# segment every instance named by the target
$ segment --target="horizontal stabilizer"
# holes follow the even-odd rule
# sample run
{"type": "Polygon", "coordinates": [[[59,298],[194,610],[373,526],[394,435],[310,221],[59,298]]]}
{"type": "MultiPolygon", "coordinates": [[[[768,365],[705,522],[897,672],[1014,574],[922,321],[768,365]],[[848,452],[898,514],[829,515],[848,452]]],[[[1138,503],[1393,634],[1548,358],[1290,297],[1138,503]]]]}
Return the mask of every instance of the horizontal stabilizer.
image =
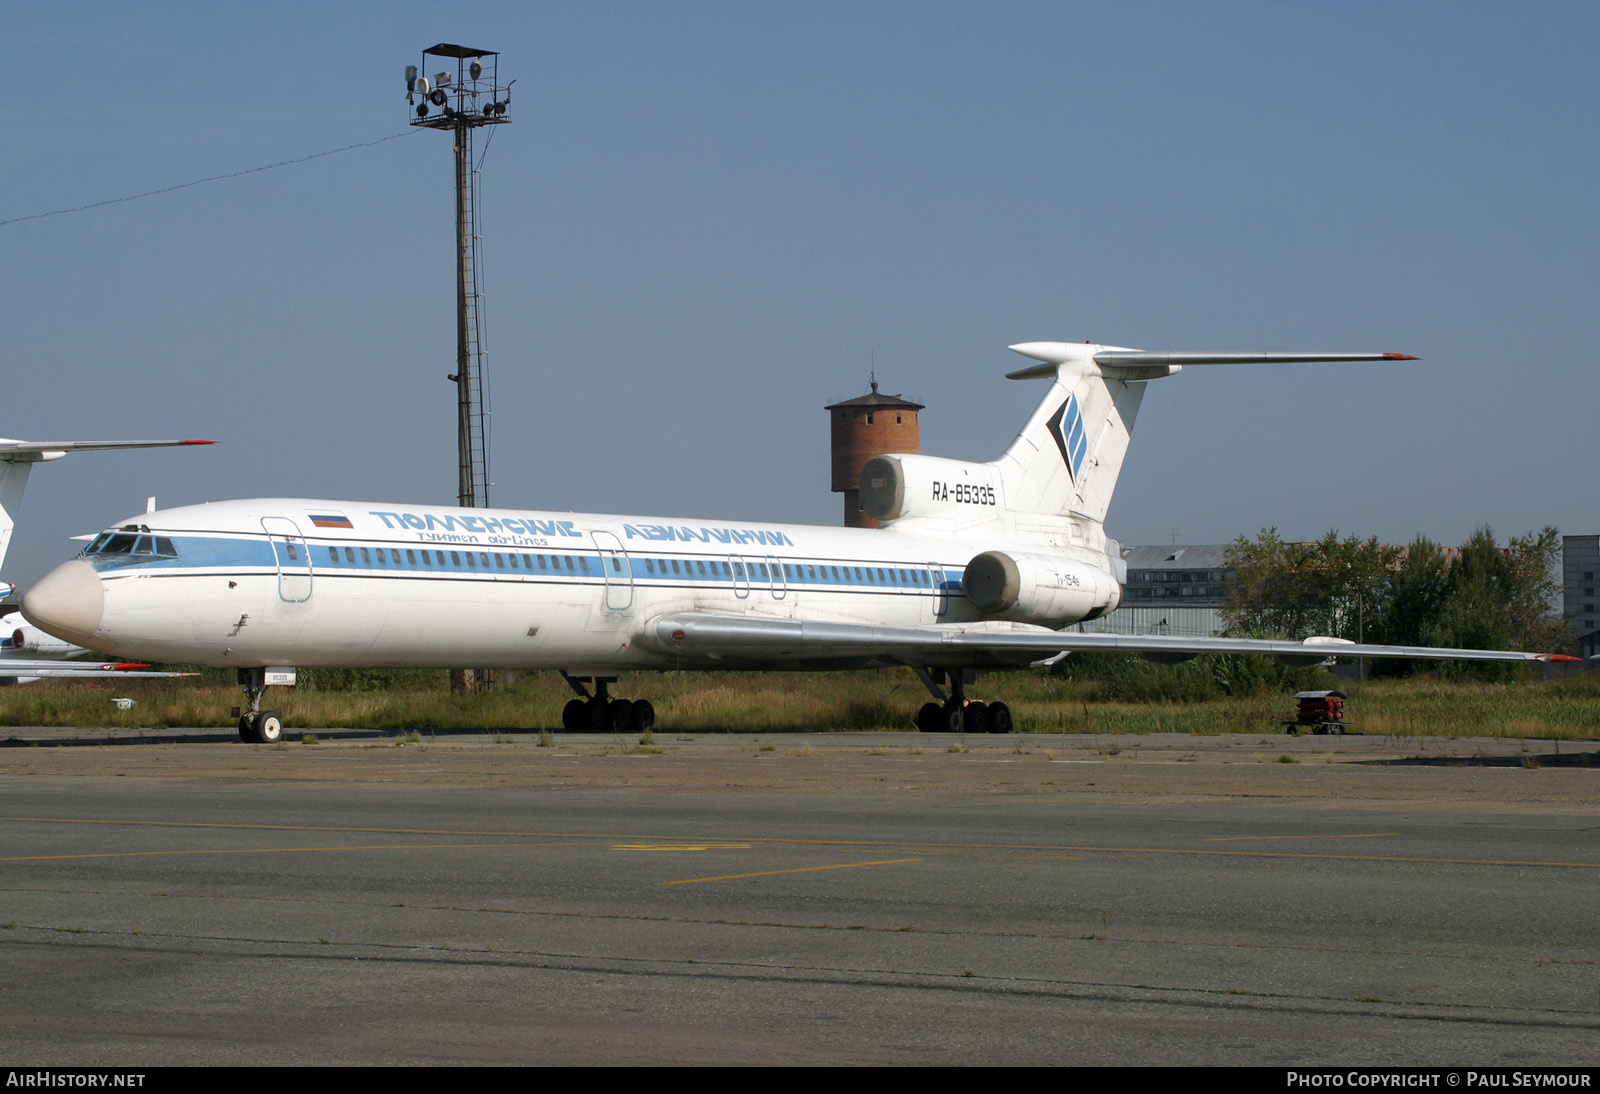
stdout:
{"type": "Polygon", "coordinates": [[[1185,365],[1219,365],[1393,361],[1420,360],[1415,356],[1397,353],[1266,352],[1234,353],[1167,351],[1146,351],[1081,343],[1043,342],[1017,343],[1009,347],[1012,351],[1043,363],[1006,374],[1009,379],[1049,378],[1062,364],[1092,362],[1101,369],[1117,370],[1116,374],[1129,379],[1150,379],[1169,374],[1185,365]],[[1149,370],[1130,375],[1122,370],[1149,370]]]}
{"type": "Polygon", "coordinates": [[[71,451],[93,451],[215,444],[209,440],[87,441],[38,442],[0,439],[0,459],[18,462],[36,462],[51,459],[71,451]]]}
{"type": "Polygon", "coordinates": [[[1116,351],[1108,350],[1094,355],[1095,362],[1103,366],[1258,364],[1350,362],[1396,360],[1420,360],[1414,356],[1395,353],[1223,353],[1116,351]]]}

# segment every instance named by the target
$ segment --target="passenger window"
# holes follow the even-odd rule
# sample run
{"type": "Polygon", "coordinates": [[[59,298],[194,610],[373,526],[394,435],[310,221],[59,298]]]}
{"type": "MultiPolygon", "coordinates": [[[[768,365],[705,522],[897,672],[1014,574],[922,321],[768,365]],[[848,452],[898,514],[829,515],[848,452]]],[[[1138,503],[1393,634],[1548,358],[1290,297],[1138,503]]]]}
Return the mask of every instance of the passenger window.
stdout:
{"type": "Polygon", "coordinates": [[[287,558],[292,561],[296,561],[300,558],[295,543],[289,542],[286,544],[287,558]]]}
{"type": "Polygon", "coordinates": [[[645,561],[647,573],[653,574],[655,570],[654,560],[647,558],[645,561]]]}
{"type": "Polygon", "coordinates": [[[459,552],[451,551],[450,556],[452,565],[459,567],[461,563],[459,552]]]}
{"type": "Polygon", "coordinates": [[[368,548],[362,547],[360,550],[361,558],[363,563],[371,563],[371,557],[368,548]]]}
{"type": "Polygon", "coordinates": [[[679,559],[670,560],[673,573],[679,573],[681,572],[679,559]]]}
{"type": "Polygon", "coordinates": [[[415,553],[413,549],[406,549],[406,561],[410,564],[414,565],[417,562],[415,553]]]}
{"type": "Polygon", "coordinates": [[[488,552],[480,552],[478,555],[479,562],[484,569],[488,569],[490,565],[488,552]]]}
{"type": "Polygon", "coordinates": [[[354,550],[350,547],[343,548],[346,561],[353,563],[355,562],[354,550]]]}
{"type": "Polygon", "coordinates": [[[497,553],[494,556],[495,563],[497,568],[501,569],[505,568],[505,557],[497,553]]]}
{"type": "Polygon", "coordinates": [[[589,556],[579,556],[580,568],[585,571],[589,570],[589,556]]]}
{"type": "Polygon", "coordinates": [[[705,562],[702,560],[697,560],[696,565],[700,574],[704,574],[707,572],[705,562]]]}
{"type": "Polygon", "coordinates": [[[539,568],[543,570],[547,569],[547,557],[541,554],[537,556],[539,568]]]}
{"type": "Polygon", "coordinates": [[[328,549],[328,553],[330,562],[335,563],[339,563],[339,556],[337,548],[330,546],[328,549]]]}
{"type": "Polygon", "coordinates": [[[466,562],[469,567],[476,567],[476,560],[472,552],[466,552],[466,562]]]}

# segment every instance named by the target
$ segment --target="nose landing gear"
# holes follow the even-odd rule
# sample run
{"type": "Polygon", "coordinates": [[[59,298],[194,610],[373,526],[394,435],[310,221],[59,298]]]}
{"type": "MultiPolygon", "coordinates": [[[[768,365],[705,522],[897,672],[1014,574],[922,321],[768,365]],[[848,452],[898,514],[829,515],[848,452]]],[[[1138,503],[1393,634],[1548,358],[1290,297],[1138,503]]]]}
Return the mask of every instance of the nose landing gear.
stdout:
{"type": "MultiPolygon", "coordinates": [[[[248,709],[242,712],[238,722],[239,739],[246,743],[276,743],[283,739],[284,725],[276,711],[259,709],[267,685],[268,668],[238,669],[238,679],[247,697],[248,709]]],[[[279,675],[284,670],[269,670],[279,675]]],[[[290,672],[288,682],[293,683],[293,676],[290,672]]]]}

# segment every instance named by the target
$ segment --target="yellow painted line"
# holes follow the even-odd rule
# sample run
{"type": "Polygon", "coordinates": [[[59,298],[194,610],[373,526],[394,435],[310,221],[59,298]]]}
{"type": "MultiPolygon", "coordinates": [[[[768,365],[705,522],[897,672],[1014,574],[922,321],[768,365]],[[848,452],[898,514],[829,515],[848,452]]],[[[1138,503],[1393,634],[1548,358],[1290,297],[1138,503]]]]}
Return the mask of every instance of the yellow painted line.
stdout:
{"type": "Polygon", "coordinates": [[[748,843],[622,843],[612,845],[612,850],[664,851],[747,850],[751,847],[748,843]]]}
{"type": "Polygon", "coordinates": [[[922,861],[918,858],[889,860],[788,869],[709,877],[686,879],[657,883],[664,886],[728,880],[744,879],[757,877],[834,870],[915,862],[922,861]]]}
{"type": "MultiPolygon", "coordinates": [[[[767,846],[868,847],[898,846],[916,849],[921,854],[1020,851],[1105,855],[1150,854],[1315,859],[1409,863],[1455,864],[1487,866],[1527,866],[1600,869],[1600,861],[1506,860],[1393,855],[1368,855],[1312,852],[1092,845],[1005,844],[826,839],[776,838],[750,838],[749,843],[767,846]]],[[[615,842],[623,839],[667,843],[672,837],[626,833],[470,830],[344,826],[278,825],[243,823],[0,816],[0,820],[37,823],[112,825],[122,828],[145,826],[182,828],[281,831],[382,833],[455,837],[494,837],[508,841],[474,846],[514,846],[551,845],[551,841],[615,842]],[[513,841],[541,841],[533,844],[513,841]]],[[[683,843],[704,842],[683,837],[683,843]]]]}
{"type": "Polygon", "coordinates": [[[1346,834],[1277,835],[1271,836],[1211,837],[1206,842],[1229,842],[1255,840],[1314,839],[1318,840],[1331,839],[1349,839],[1390,837],[1398,834],[1390,832],[1380,833],[1346,834]]]}

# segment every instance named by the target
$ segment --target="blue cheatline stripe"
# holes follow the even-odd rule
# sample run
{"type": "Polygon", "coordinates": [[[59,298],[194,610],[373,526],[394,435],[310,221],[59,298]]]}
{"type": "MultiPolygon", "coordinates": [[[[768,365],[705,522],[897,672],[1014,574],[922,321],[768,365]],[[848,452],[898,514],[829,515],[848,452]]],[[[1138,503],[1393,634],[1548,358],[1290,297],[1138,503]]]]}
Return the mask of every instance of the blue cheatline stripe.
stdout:
{"type": "MultiPolygon", "coordinates": [[[[310,551],[313,573],[320,576],[399,573],[410,575],[487,575],[501,578],[543,580],[554,578],[592,583],[628,577],[636,584],[734,583],[864,590],[899,589],[960,593],[963,571],[935,568],[930,579],[928,567],[854,560],[848,563],[831,561],[753,560],[743,555],[737,564],[727,557],[634,555],[625,559],[593,552],[570,552],[485,550],[480,546],[395,546],[338,539],[296,543],[296,551],[310,551]],[[608,570],[609,557],[615,557],[624,569],[608,570]],[[356,555],[354,563],[343,555],[347,547],[356,555]],[[679,572],[670,570],[674,557],[679,564],[679,572]]],[[[143,556],[84,556],[101,570],[139,569],[167,571],[201,568],[279,568],[290,574],[304,567],[304,559],[290,560],[283,553],[286,545],[260,537],[173,537],[178,559],[143,556]]]]}

